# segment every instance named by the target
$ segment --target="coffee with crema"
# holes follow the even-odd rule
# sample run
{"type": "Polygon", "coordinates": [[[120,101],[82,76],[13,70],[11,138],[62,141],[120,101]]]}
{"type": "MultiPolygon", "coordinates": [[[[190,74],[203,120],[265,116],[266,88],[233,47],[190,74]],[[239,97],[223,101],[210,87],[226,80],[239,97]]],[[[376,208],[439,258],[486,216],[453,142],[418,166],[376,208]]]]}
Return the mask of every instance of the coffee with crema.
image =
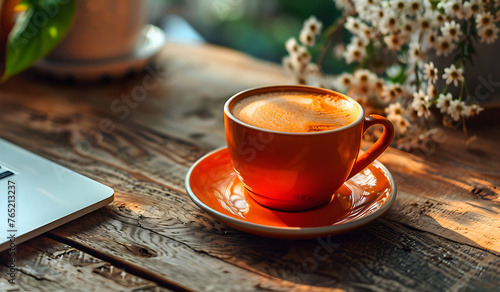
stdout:
{"type": "Polygon", "coordinates": [[[235,118],[243,122],[256,127],[271,130],[283,132],[295,132],[299,133],[325,131],[340,128],[348,125],[356,121],[359,117],[360,111],[356,105],[351,101],[340,96],[332,95],[315,95],[310,93],[306,93],[290,91],[291,92],[275,92],[245,97],[237,102],[233,107],[231,111],[235,118]]]}

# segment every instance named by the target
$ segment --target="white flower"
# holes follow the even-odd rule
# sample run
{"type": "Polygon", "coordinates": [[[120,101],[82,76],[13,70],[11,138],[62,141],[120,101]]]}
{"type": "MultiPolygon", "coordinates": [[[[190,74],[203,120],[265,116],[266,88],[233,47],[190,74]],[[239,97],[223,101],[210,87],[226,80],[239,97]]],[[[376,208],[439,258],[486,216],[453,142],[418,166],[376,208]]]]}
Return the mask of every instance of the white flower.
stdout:
{"type": "Polygon", "coordinates": [[[469,20],[473,14],[472,10],[471,9],[471,2],[464,2],[463,5],[462,9],[463,17],[465,20],[469,20]]]}
{"type": "Polygon", "coordinates": [[[353,77],[351,74],[347,73],[343,73],[336,78],[336,83],[339,87],[343,89],[342,91],[346,91],[350,88],[353,83],[353,77]]]}
{"type": "Polygon", "coordinates": [[[362,62],[366,54],[366,51],[364,47],[362,48],[354,44],[349,44],[351,45],[348,45],[345,52],[344,53],[344,57],[347,64],[349,64],[355,61],[360,62],[362,62]]]}
{"type": "Polygon", "coordinates": [[[424,43],[427,49],[429,48],[436,47],[437,45],[437,34],[433,31],[431,30],[426,34],[425,39],[425,43],[424,43]]]}
{"type": "Polygon", "coordinates": [[[374,7],[371,9],[371,13],[369,17],[372,22],[378,23],[384,19],[384,16],[385,18],[387,14],[383,7],[374,7]]]}
{"type": "Polygon", "coordinates": [[[396,133],[403,135],[411,125],[411,123],[405,118],[401,115],[388,115],[387,118],[393,123],[396,133]]]}
{"type": "Polygon", "coordinates": [[[414,21],[409,19],[406,19],[402,21],[402,27],[401,25],[402,32],[404,35],[409,36],[415,31],[415,28],[416,26],[414,21]]]}
{"type": "Polygon", "coordinates": [[[286,49],[289,54],[293,54],[298,52],[299,45],[296,39],[292,37],[287,40],[285,44],[286,49]]]}
{"type": "Polygon", "coordinates": [[[375,90],[375,93],[377,97],[377,98],[381,98],[383,96],[383,92],[385,87],[384,83],[384,79],[380,78],[378,78],[374,81],[373,86],[375,90]]]}
{"type": "Polygon", "coordinates": [[[362,21],[361,23],[360,19],[350,16],[348,17],[347,18],[344,27],[352,33],[357,34],[358,34],[362,26],[362,21]]]}
{"type": "Polygon", "coordinates": [[[390,50],[397,51],[401,50],[402,45],[405,43],[405,38],[400,34],[394,34],[392,33],[384,37],[384,41],[387,46],[390,50]]]}
{"type": "Polygon", "coordinates": [[[299,46],[296,53],[291,55],[292,61],[293,62],[297,64],[295,65],[299,68],[302,68],[306,66],[307,63],[309,63],[311,56],[307,49],[305,47],[301,46],[299,46]]]}
{"type": "Polygon", "coordinates": [[[439,36],[436,41],[435,47],[437,56],[441,56],[442,55],[445,57],[449,55],[455,48],[456,46],[452,41],[450,38],[439,36]]]}
{"type": "Polygon", "coordinates": [[[418,17],[418,25],[420,32],[424,33],[431,29],[432,25],[432,23],[431,18],[426,15],[428,15],[427,13],[421,16],[420,14],[418,17]]]}
{"type": "Polygon", "coordinates": [[[451,17],[456,17],[460,19],[464,17],[463,11],[462,0],[449,0],[445,2],[441,2],[438,4],[438,8],[442,7],[445,11],[445,14],[451,17]]]}
{"type": "Polygon", "coordinates": [[[435,27],[439,27],[446,20],[445,16],[440,13],[438,12],[440,11],[435,11],[432,13],[434,17],[433,18],[433,26],[435,27]]]}
{"type": "Polygon", "coordinates": [[[454,64],[452,64],[449,68],[445,68],[444,71],[445,72],[442,76],[442,78],[446,80],[446,84],[449,84],[453,82],[454,86],[458,86],[458,81],[462,82],[464,81],[463,70],[462,68],[456,68],[454,64]]]}
{"type": "Polygon", "coordinates": [[[362,84],[368,84],[372,85],[377,79],[377,76],[373,73],[370,71],[366,69],[359,69],[354,72],[354,80],[357,85],[362,84]]]}
{"type": "Polygon", "coordinates": [[[424,64],[424,79],[430,81],[428,82],[434,83],[437,81],[438,77],[438,69],[436,68],[435,67],[433,62],[431,62],[427,64],[424,64]]]}
{"type": "Polygon", "coordinates": [[[409,46],[409,56],[410,62],[415,63],[422,59],[423,59],[423,54],[420,48],[420,44],[417,42],[411,42],[409,46]]]}
{"type": "Polygon", "coordinates": [[[341,43],[336,44],[333,49],[334,55],[337,59],[340,59],[342,57],[346,50],[346,45],[345,47],[344,43],[340,42],[341,43]]]}
{"type": "Polygon", "coordinates": [[[432,101],[422,90],[418,90],[420,91],[413,94],[414,98],[411,104],[411,106],[417,113],[418,117],[422,117],[423,116],[426,118],[430,117],[430,108],[432,105],[432,101]]]}
{"type": "Polygon", "coordinates": [[[478,30],[482,28],[490,25],[493,24],[494,20],[492,14],[489,12],[482,12],[477,15],[476,16],[476,26],[478,30]]]}
{"type": "Polygon", "coordinates": [[[363,38],[368,41],[374,39],[374,30],[373,28],[368,26],[364,24],[361,27],[359,34],[359,36],[363,38]]]}
{"type": "Polygon", "coordinates": [[[285,69],[287,73],[292,74],[293,74],[297,71],[296,70],[295,66],[292,60],[289,56],[282,58],[282,64],[285,69]]]}
{"type": "Polygon", "coordinates": [[[401,115],[403,114],[405,110],[404,109],[402,105],[398,102],[394,103],[389,104],[389,106],[385,108],[385,112],[386,112],[388,116],[401,115]]]}
{"type": "Polygon", "coordinates": [[[446,95],[442,94],[440,94],[437,100],[437,102],[436,107],[439,108],[441,113],[445,113],[449,111],[449,108],[451,104],[452,98],[453,100],[452,95],[451,93],[447,93],[446,95]]]}
{"type": "Polygon", "coordinates": [[[441,28],[442,35],[445,37],[449,37],[456,42],[458,42],[460,37],[462,33],[460,29],[460,24],[456,23],[453,19],[451,22],[445,22],[443,26],[441,28]]]}
{"type": "Polygon", "coordinates": [[[479,0],[471,0],[468,2],[464,3],[464,7],[465,9],[465,4],[468,4],[468,6],[472,15],[475,15],[482,11],[483,7],[483,5],[481,1],[479,0]]]}
{"type": "Polygon", "coordinates": [[[303,44],[307,46],[314,46],[315,42],[315,35],[313,32],[308,29],[302,29],[300,33],[299,39],[301,42],[303,44]]]}
{"type": "Polygon", "coordinates": [[[321,72],[320,71],[317,64],[313,63],[308,63],[305,68],[304,73],[306,74],[313,75],[317,75],[321,72]]]}
{"type": "Polygon", "coordinates": [[[303,30],[308,30],[314,34],[315,35],[319,34],[321,32],[322,24],[321,22],[317,20],[315,16],[310,16],[304,23],[303,30]]]}
{"type": "Polygon", "coordinates": [[[391,6],[398,11],[401,12],[405,11],[406,7],[407,9],[407,4],[405,0],[392,0],[391,2],[391,6]]]}
{"type": "Polygon", "coordinates": [[[398,17],[390,10],[386,12],[386,16],[380,21],[378,29],[384,34],[393,33],[401,29],[401,23],[398,17]]]}
{"type": "Polygon", "coordinates": [[[345,14],[343,15],[349,15],[356,11],[351,1],[349,0],[334,0],[335,4],[337,9],[342,10],[343,10],[345,14]]]}
{"type": "Polygon", "coordinates": [[[403,92],[403,91],[400,85],[399,84],[395,85],[394,84],[390,85],[385,85],[382,94],[382,100],[386,102],[392,102],[396,100],[398,98],[402,96],[403,92]]]}
{"type": "Polygon", "coordinates": [[[417,14],[421,11],[422,7],[422,2],[424,1],[416,0],[412,0],[408,1],[408,11],[407,9],[408,15],[413,15],[417,14]]]}
{"type": "Polygon", "coordinates": [[[469,116],[470,114],[471,109],[462,101],[456,100],[452,100],[448,109],[448,113],[452,118],[454,121],[458,121],[462,116],[465,117],[469,116]]]}
{"type": "Polygon", "coordinates": [[[482,111],[485,109],[477,104],[473,104],[469,107],[470,109],[470,115],[473,116],[477,115],[482,111]]]}
{"type": "Polygon", "coordinates": [[[350,44],[358,47],[359,48],[363,48],[363,49],[368,45],[368,41],[366,39],[357,37],[353,37],[351,38],[351,42],[350,44]]]}
{"type": "Polygon", "coordinates": [[[478,36],[480,36],[481,40],[482,43],[486,42],[484,43],[490,44],[494,42],[498,37],[498,36],[500,29],[493,24],[492,25],[486,26],[481,27],[478,31],[478,36]]]}
{"type": "Polygon", "coordinates": [[[429,82],[427,88],[426,92],[430,99],[431,98],[433,100],[437,94],[437,91],[435,87],[432,83],[429,82]]]}

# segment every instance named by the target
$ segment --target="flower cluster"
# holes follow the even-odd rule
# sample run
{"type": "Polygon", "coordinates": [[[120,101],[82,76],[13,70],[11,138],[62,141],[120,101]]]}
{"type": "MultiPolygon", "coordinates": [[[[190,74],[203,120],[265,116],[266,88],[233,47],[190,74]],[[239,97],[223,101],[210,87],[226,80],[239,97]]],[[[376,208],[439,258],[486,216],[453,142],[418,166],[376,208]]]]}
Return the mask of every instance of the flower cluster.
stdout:
{"type": "Polygon", "coordinates": [[[288,40],[286,46],[289,56],[285,57],[283,63],[288,70],[296,79],[298,83],[325,87],[344,92],[359,101],[367,112],[385,113],[396,127],[396,145],[408,149],[419,146],[420,140],[413,145],[407,141],[415,141],[414,137],[429,137],[434,130],[428,121],[431,117],[432,107],[444,114],[443,123],[448,126],[461,122],[465,130],[465,120],[480,113],[483,109],[470,94],[464,73],[467,62],[471,61],[475,45],[483,43],[487,45],[495,42],[500,32],[497,24],[500,20],[500,1],[478,0],[334,0],[337,7],[343,11],[342,17],[328,29],[324,35],[327,44],[335,43],[336,27],[342,27],[352,35],[349,43],[335,46],[334,52],[348,64],[352,63],[358,65],[353,71],[334,76],[325,75],[321,69],[323,56],[318,57],[318,64],[311,63],[312,58],[307,48],[315,45],[316,37],[320,34],[321,24],[316,18],[312,17],[305,22],[299,38],[300,43],[293,38],[288,40]],[[441,58],[450,59],[454,57],[453,61],[439,68],[434,64],[442,64],[441,58]]]}

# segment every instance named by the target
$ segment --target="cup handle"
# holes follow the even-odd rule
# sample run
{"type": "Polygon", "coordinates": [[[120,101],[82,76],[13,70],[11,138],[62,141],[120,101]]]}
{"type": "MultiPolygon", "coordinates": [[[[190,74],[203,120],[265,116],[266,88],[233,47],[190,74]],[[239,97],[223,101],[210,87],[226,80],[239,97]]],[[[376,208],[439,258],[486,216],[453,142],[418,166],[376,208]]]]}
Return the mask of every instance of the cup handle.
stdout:
{"type": "Polygon", "coordinates": [[[394,135],[394,128],[391,122],[387,119],[379,115],[372,115],[364,118],[363,133],[370,127],[376,124],[380,124],[384,127],[383,132],[380,138],[364,153],[358,157],[347,179],[349,179],[362,170],[374,161],[377,157],[381,155],[384,151],[390,144],[394,135]]]}

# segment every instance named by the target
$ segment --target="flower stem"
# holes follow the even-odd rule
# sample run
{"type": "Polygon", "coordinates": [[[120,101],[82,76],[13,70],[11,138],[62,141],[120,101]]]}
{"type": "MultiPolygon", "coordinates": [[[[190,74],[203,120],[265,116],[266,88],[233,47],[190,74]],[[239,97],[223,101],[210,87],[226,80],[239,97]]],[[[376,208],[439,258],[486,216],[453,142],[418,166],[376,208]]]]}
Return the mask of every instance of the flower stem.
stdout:
{"type": "Polygon", "coordinates": [[[325,44],[321,50],[317,63],[318,69],[321,71],[323,63],[328,52],[333,42],[333,37],[338,28],[343,26],[343,25],[346,20],[345,16],[340,18],[338,18],[336,22],[335,22],[325,31],[324,35],[327,38],[325,44]]]}
{"type": "Polygon", "coordinates": [[[465,83],[465,78],[464,81],[461,82],[460,92],[459,96],[458,100],[459,98],[459,101],[462,101],[462,99],[465,83]]]}
{"type": "Polygon", "coordinates": [[[467,129],[465,121],[465,117],[463,115],[462,118],[462,122],[464,135],[465,139],[467,139],[468,133],[467,134],[467,129]]]}
{"type": "Polygon", "coordinates": [[[418,63],[415,63],[415,68],[416,84],[416,91],[418,92],[420,90],[420,86],[419,71],[418,63]]]}

